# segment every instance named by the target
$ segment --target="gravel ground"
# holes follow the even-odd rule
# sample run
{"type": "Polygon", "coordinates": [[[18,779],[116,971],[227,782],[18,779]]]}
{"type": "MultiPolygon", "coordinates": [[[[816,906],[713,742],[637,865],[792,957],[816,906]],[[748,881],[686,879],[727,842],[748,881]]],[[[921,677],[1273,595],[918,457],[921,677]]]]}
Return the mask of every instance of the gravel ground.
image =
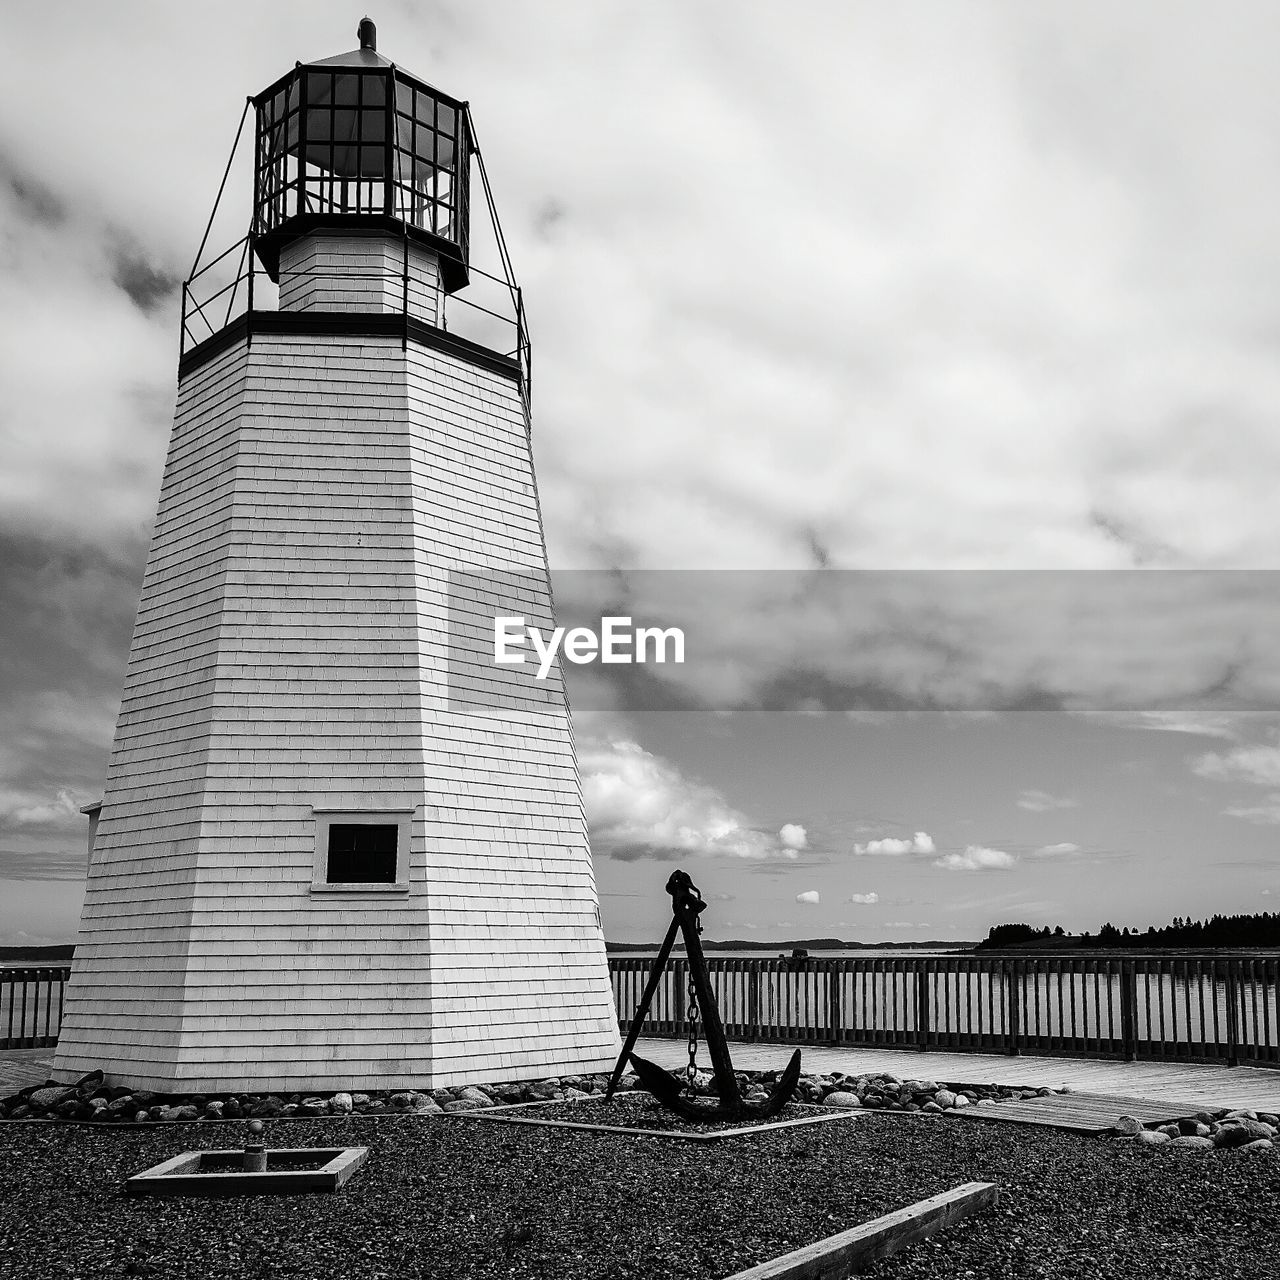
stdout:
{"type": "Polygon", "coordinates": [[[754,1127],[760,1125],[833,1114],[834,1109],[790,1103],[775,1116],[765,1120],[749,1117],[734,1119],[723,1118],[694,1121],[674,1113],[658,1103],[647,1093],[618,1093],[611,1101],[588,1100],[523,1107],[503,1114],[541,1120],[553,1120],[654,1130],[705,1133],[754,1127]]]}
{"type": "Polygon", "coordinates": [[[366,1145],[371,1158],[339,1195],[222,1200],[125,1198],[123,1179],[183,1150],[236,1145],[244,1136],[238,1123],[101,1128],[31,1124],[0,1126],[0,1277],[25,1280],[139,1276],[219,1280],[224,1277],[387,1280],[539,1277],[554,1280],[713,1280],[972,1179],[998,1182],[1002,1204],[875,1268],[881,1280],[1013,1280],[1039,1276],[1272,1280],[1280,1257],[1280,1160],[1270,1154],[1178,1151],[1003,1124],[903,1118],[875,1112],[847,1122],[765,1133],[706,1146],[558,1129],[399,1117],[269,1123],[266,1138],[273,1145],[366,1145]]]}

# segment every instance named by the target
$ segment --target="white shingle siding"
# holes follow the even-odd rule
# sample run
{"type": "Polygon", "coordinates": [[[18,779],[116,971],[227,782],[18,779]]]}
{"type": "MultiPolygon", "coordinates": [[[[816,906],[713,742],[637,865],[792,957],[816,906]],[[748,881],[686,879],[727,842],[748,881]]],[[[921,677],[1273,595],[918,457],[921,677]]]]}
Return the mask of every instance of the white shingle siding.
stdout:
{"type": "Polygon", "coordinates": [[[484,661],[449,650],[450,590],[486,569],[519,573],[533,614],[546,611],[547,579],[528,440],[517,385],[501,375],[397,339],[262,334],[219,355],[182,382],[56,1061],[64,1077],[102,1065],[112,1076],[156,1088],[224,1089],[434,1085],[608,1069],[619,1045],[567,711],[560,686],[498,679],[484,661]],[[339,810],[413,809],[409,893],[311,893],[315,852],[313,806],[339,810]]]}

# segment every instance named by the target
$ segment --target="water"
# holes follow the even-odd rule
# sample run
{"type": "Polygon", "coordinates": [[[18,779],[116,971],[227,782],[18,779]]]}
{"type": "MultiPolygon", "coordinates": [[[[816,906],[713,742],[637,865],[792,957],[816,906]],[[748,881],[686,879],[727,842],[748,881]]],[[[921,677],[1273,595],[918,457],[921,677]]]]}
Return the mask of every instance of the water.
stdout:
{"type": "MultiPolygon", "coordinates": [[[[1280,1061],[1280,1013],[1277,1008],[1280,961],[1273,957],[1019,957],[1016,970],[997,958],[871,949],[840,953],[812,953],[808,965],[778,960],[776,954],[711,952],[711,979],[722,1018],[730,1035],[762,1035],[770,1038],[1006,1051],[1015,1046],[1026,1052],[1067,1052],[1280,1061]]],[[[651,1008],[649,1023],[672,1031],[684,1022],[684,1002],[669,967],[651,1008]]],[[[624,1022],[633,1016],[652,955],[628,972],[614,973],[615,993],[624,1022]]]]}

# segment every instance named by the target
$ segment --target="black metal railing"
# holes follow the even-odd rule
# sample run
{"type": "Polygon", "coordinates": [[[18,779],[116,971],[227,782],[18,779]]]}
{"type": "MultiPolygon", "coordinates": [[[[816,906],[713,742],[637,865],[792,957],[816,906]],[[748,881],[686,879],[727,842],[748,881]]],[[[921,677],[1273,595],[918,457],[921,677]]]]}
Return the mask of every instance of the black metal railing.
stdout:
{"type": "Polygon", "coordinates": [[[65,987],[71,971],[69,966],[28,968],[0,968],[0,1049],[36,1048],[56,1045],[60,1025],[65,987]]]}
{"type": "MultiPolygon", "coordinates": [[[[447,333],[469,340],[517,363],[527,401],[531,379],[531,348],[521,288],[474,266],[470,267],[472,297],[446,293],[438,281],[428,281],[412,274],[407,242],[403,242],[404,262],[393,270],[366,271],[322,265],[285,271],[291,288],[296,290],[309,279],[328,287],[354,288],[362,281],[379,287],[379,297],[390,302],[389,313],[407,318],[420,308],[423,289],[434,292],[435,326],[447,333]]],[[[197,270],[182,286],[180,359],[243,317],[277,309],[278,289],[256,262],[248,235],[197,270]]]]}
{"type": "MultiPolygon", "coordinates": [[[[1126,956],[1070,957],[1056,956],[787,959],[709,958],[708,964],[726,1032],[731,1038],[782,1042],[1280,1066],[1280,1020],[1277,1015],[1280,956],[1126,956]]],[[[685,961],[669,965],[645,1022],[644,1035],[678,1036],[684,1033],[685,961]]],[[[621,1028],[629,1027],[651,964],[649,958],[610,957],[613,990],[621,1028]]]]}

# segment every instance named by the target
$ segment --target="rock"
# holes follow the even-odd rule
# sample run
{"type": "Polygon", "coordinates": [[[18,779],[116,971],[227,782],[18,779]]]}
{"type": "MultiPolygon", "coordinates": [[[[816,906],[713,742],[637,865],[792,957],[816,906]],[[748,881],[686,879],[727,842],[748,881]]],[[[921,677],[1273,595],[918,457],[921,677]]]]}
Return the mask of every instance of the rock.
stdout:
{"type": "MultiPolygon", "coordinates": [[[[457,1096],[459,1101],[472,1101],[482,1106],[488,1107],[493,1105],[493,1098],[483,1090],[477,1087],[466,1087],[459,1091],[457,1096]]],[[[584,1097],[589,1096],[584,1091],[568,1085],[565,1090],[567,1097],[584,1097]]]]}
{"type": "Polygon", "coordinates": [[[1181,1135],[1196,1135],[1201,1127],[1201,1122],[1194,1117],[1185,1117],[1176,1121],[1176,1125],[1181,1135]]]}
{"type": "Polygon", "coordinates": [[[1280,1117],[1272,1113],[1264,1112],[1257,1112],[1257,1119],[1261,1122],[1268,1124],[1276,1128],[1280,1128],[1280,1117]]]}
{"type": "Polygon", "coordinates": [[[1170,1141],[1168,1145],[1172,1148],[1177,1148],[1191,1150],[1212,1150],[1214,1146],[1213,1141],[1207,1137],[1184,1135],[1170,1141]]]}
{"type": "Polygon", "coordinates": [[[827,1108],[838,1109],[858,1109],[862,1107],[862,1101],[855,1093],[843,1091],[836,1091],[828,1094],[823,1100],[821,1105],[827,1108]]]}
{"type": "Polygon", "coordinates": [[[204,1112],[207,1117],[213,1119],[219,1119],[223,1118],[225,1107],[225,1103],[218,1101],[211,1101],[205,1104],[204,1112]]]}
{"type": "Polygon", "coordinates": [[[351,1094],[344,1092],[340,1092],[333,1095],[329,1102],[330,1110],[335,1114],[341,1115],[350,1114],[353,1109],[354,1100],[351,1094]]]}
{"type": "Polygon", "coordinates": [[[241,1118],[244,1114],[243,1109],[239,1101],[236,1097],[231,1097],[225,1102],[223,1112],[224,1118],[235,1119],[241,1118]]]}
{"type": "Polygon", "coordinates": [[[1121,1135],[1134,1136],[1144,1132],[1143,1123],[1130,1115],[1121,1115],[1113,1127],[1114,1132],[1121,1135]]]}
{"type": "Polygon", "coordinates": [[[382,1100],[377,1099],[373,1099],[362,1108],[362,1114],[379,1114],[387,1110],[386,1105],[382,1100]]]}
{"type": "Polygon", "coordinates": [[[291,1102],[283,1106],[279,1114],[283,1117],[287,1117],[295,1115],[299,1113],[300,1107],[299,1103],[291,1102]]]}
{"type": "Polygon", "coordinates": [[[960,1109],[973,1105],[972,1100],[966,1095],[962,1093],[955,1096],[953,1104],[953,1108],[960,1109]]]}
{"type": "Polygon", "coordinates": [[[20,1104],[7,1114],[9,1119],[17,1119],[28,1118],[34,1114],[33,1109],[28,1105],[24,1104],[20,1104]]]}
{"type": "Polygon", "coordinates": [[[134,1122],[145,1122],[151,1119],[150,1113],[144,1109],[140,1109],[133,1115],[134,1122]]]}
{"type": "MultiPolygon", "coordinates": [[[[590,1097],[590,1094],[576,1087],[568,1086],[564,1091],[567,1100],[582,1100],[590,1097]]],[[[487,1101],[485,1105],[489,1105],[487,1101]]]]}
{"type": "Polygon", "coordinates": [[[76,1089],[60,1086],[50,1086],[37,1089],[28,1095],[27,1104],[33,1108],[50,1109],[65,1101],[76,1097],[76,1089]]]}
{"type": "Polygon", "coordinates": [[[194,1105],[180,1105],[170,1108],[168,1114],[165,1118],[176,1121],[198,1120],[200,1113],[194,1105]]]}
{"type": "Polygon", "coordinates": [[[282,1099],[274,1095],[269,1095],[260,1099],[248,1109],[247,1114],[254,1118],[270,1117],[282,1114],[285,1109],[285,1104],[282,1099]]]}
{"type": "Polygon", "coordinates": [[[1246,1119],[1242,1121],[1242,1126],[1255,1140],[1272,1139],[1276,1136],[1277,1128],[1260,1120],[1261,1119],[1246,1119]]]}
{"type": "Polygon", "coordinates": [[[1238,1109],[1227,1112],[1223,1119],[1245,1119],[1257,1121],[1258,1117],[1256,1112],[1252,1110],[1238,1109]]]}
{"type": "Polygon", "coordinates": [[[950,1090],[942,1089],[938,1089],[933,1096],[934,1103],[941,1109],[946,1109],[954,1106],[956,1101],[956,1094],[950,1090]]]}
{"type": "Polygon", "coordinates": [[[1160,1126],[1159,1131],[1172,1139],[1183,1135],[1183,1132],[1176,1123],[1171,1123],[1160,1126]]]}
{"type": "Polygon", "coordinates": [[[113,1114],[126,1113],[136,1109],[136,1098],[131,1095],[126,1095],[108,1103],[106,1109],[108,1113],[113,1114]]]}
{"type": "Polygon", "coordinates": [[[346,1096],[349,1098],[353,1108],[358,1108],[367,1105],[371,1100],[370,1095],[363,1093],[356,1093],[348,1095],[336,1095],[339,1096],[346,1096]]]}
{"type": "Polygon", "coordinates": [[[441,1109],[445,1112],[452,1113],[481,1109],[488,1104],[483,1104],[467,1099],[455,1099],[443,1104],[441,1109]]]}
{"type": "Polygon", "coordinates": [[[944,1109],[935,1101],[930,1100],[924,1103],[920,1108],[922,1113],[935,1114],[942,1114],[944,1109]]]}
{"type": "Polygon", "coordinates": [[[1219,1125],[1211,1136],[1210,1140],[1215,1147],[1229,1149],[1242,1146],[1254,1139],[1242,1125],[1224,1123],[1219,1125]]]}
{"type": "Polygon", "coordinates": [[[996,1105],[996,1101],[994,1099],[986,1097],[979,1097],[973,1105],[987,1107],[996,1105]]]}
{"type": "Polygon", "coordinates": [[[329,1114],[329,1105],[326,1100],[316,1097],[312,1097],[304,1100],[299,1106],[300,1114],[312,1116],[322,1116],[329,1114]]]}
{"type": "Polygon", "coordinates": [[[1159,1130],[1143,1130],[1134,1135],[1135,1144],[1149,1146],[1155,1146],[1167,1144],[1172,1141],[1169,1135],[1159,1130]]]}
{"type": "Polygon", "coordinates": [[[1256,1152],[1260,1153],[1274,1149],[1274,1144],[1270,1139],[1262,1138],[1246,1143],[1238,1149],[1242,1152],[1256,1152]]]}

